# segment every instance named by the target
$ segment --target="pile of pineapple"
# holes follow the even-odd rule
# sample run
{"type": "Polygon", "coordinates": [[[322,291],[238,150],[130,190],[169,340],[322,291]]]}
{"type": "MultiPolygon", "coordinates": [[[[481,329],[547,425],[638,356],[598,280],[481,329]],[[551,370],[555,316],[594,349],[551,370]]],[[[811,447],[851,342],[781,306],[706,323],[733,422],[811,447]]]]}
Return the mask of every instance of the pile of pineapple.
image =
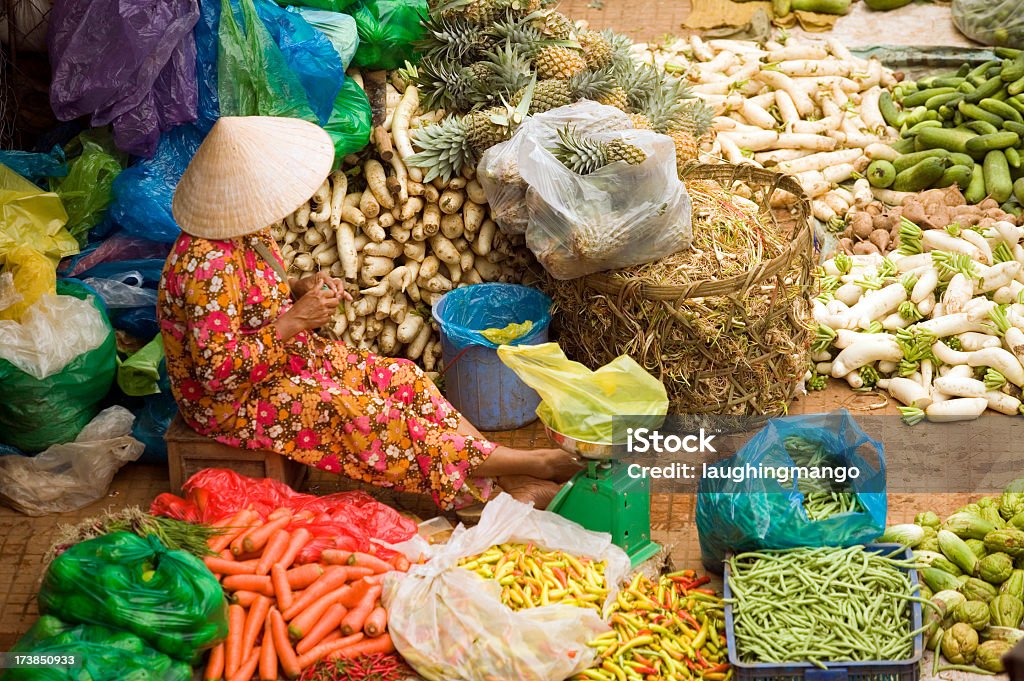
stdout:
{"type": "Polygon", "coordinates": [[[421,151],[413,158],[428,178],[457,176],[465,165],[474,165],[488,148],[508,139],[526,115],[543,112],[584,99],[614,106],[629,114],[635,128],[648,129],[669,135],[674,140],[679,170],[697,158],[700,142],[710,127],[713,111],[693,95],[685,80],[667,75],[650,65],[637,62],[630,54],[631,40],[611,31],[597,32],[583,28],[555,10],[541,8],[541,0],[452,0],[431,7],[424,38],[417,46],[422,61],[410,72],[419,89],[422,108],[452,114],[439,123],[420,129],[414,139],[421,151]]]}

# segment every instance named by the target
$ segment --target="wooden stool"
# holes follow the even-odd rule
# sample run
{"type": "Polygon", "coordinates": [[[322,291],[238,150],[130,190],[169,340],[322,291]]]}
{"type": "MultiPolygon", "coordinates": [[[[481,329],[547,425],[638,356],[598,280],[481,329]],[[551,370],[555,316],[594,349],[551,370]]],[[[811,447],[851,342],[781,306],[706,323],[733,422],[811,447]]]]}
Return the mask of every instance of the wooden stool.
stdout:
{"type": "Polygon", "coordinates": [[[307,475],[308,467],[269,450],[250,450],[231,447],[196,433],[182,418],[179,412],[164,435],[167,445],[171,490],[177,494],[192,475],[205,468],[220,468],[229,469],[243,475],[255,478],[271,478],[285,483],[297,491],[307,475]]]}

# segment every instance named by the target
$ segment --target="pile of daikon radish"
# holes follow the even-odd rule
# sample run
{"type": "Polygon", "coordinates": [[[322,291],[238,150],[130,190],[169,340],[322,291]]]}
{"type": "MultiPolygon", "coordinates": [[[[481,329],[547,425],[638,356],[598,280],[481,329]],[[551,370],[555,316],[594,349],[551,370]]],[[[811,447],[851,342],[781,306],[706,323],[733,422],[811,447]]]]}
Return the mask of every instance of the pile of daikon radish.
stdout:
{"type": "Polygon", "coordinates": [[[900,409],[908,422],[965,420],[978,417],[987,409],[1010,415],[1021,413],[1024,366],[1024,229],[1005,220],[974,228],[953,223],[945,229],[921,229],[904,217],[901,226],[901,249],[890,254],[848,255],[841,253],[823,264],[820,274],[822,294],[814,301],[814,316],[818,329],[811,356],[814,365],[806,377],[810,381],[822,375],[845,379],[853,388],[874,387],[883,389],[905,406],[900,409]]]}
{"type": "MultiPolygon", "coordinates": [[[[877,104],[882,91],[897,84],[897,75],[882,66],[877,59],[863,60],[854,56],[835,39],[756,42],[722,39],[705,41],[696,36],[662,44],[637,44],[634,48],[636,57],[667,71],[687,75],[695,93],[716,110],[713,122],[714,140],[705,145],[700,161],[707,163],[746,163],[795,176],[811,199],[814,216],[827,224],[843,217],[855,202],[854,192],[843,185],[865,169],[874,155],[891,153],[883,142],[897,138],[897,130],[887,126],[877,104]]],[[[890,193],[883,190],[878,198],[885,200],[890,193]]]]}
{"type": "Polygon", "coordinates": [[[530,258],[524,244],[502,234],[490,216],[483,189],[473,177],[474,169],[468,166],[463,176],[423,184],[421,171],[403,163],[413,152],[409,139],[409,130],[434,119],[430,114],[417,116],[418,94],[415,85],[405,85],[403,94],[388,82],[387,119],[374,133],[375,145],[361,158],[348,158],[340,170],[334,171],[308,202],[272,229],[290,274],[301,277],[324,269],[345,281],[354,301],[344,304],[324,332],[353,346],[387,356],[405,356],[432,372],[440,363],[440,342],[429,309],[444,293],[461,286],[492,281],[518,282],[530,258]],[[350,174],[363,190],[351,191],[350,174]]]}

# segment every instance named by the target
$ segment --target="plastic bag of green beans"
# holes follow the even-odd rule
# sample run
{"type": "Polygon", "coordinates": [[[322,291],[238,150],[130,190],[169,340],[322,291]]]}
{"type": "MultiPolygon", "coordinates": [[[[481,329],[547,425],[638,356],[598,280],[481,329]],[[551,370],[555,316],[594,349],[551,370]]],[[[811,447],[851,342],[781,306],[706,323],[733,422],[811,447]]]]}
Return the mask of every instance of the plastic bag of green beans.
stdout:
{"type": "Polygon", "coordinates": [[[845,409],[830,413],[772,419],[733,456],[708,466],[699,483],[696,518],[704,568],[720,574],[727,552],[830,546],[842,547],[871,542],[885,530],[887,509],[884,446],[867,435],[845,409]]]}
{"type": "Polygon", "coordinates": [[[970,39],[988,45],[1024,48],[1024,0],[953,0],[951,11],[954,23],[959,30],[970,39]]]}

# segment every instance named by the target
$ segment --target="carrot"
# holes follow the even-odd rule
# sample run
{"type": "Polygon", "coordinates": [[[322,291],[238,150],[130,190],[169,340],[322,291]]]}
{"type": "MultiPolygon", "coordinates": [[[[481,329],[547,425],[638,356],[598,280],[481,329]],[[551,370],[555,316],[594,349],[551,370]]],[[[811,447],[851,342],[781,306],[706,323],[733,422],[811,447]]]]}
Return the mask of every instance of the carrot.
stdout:
{"type": "Polygon", "coordinates": [[[252,591],[244,590],[240,590],[232,592],[229,597],[232,603],[237,604],[245,608],[250,607],[261,594],[252,591]]]}
{"type": "MultiPolygon", "coordinates": [[[[373,585],[383,585],[385,579],[388,573],[380,573],[378,574],[368,575],[362,578],[367,583],[373,585]]],[[[355,569],[354,567],[349,569],[355,569]]],[[[365,569],[364,567],[359,569],[365,569]]]]}
{"type": "Polygon", "coordinates": [[[344,635],[349,635],[362,630],[368,617],[373,611],[381,594],[382,588],[378,585],[373,585],[366,593],[355,607],[351,608],[341,624],[341,630],[344,635]]]}
{"type": "Polygon", "coordinates": [[[264,632],[259,667],[259,675],[260,681],[277,681],[278,677],[278,665],[275,644],[274,646],[272,633],[271,620],[268,613],[264,623],[264,632]]]}
{"type": "Polygon", "coordinates": [[[301,673],[302,667],[298,664],[298,659],[288,640],[287,627],[280,611],[273,608],[270,612],[272,641],[275,648],[280,665],[286,676],[290,679],[298,677],[301,673]]]}
{"type": "Polygon", "coordinates": [[[249,527],[237,535],[230,543],[230,548],[233,554],[237,556],[245,551],[243,543],[246,537],[264,524],[263,520],[258,518],[248,526],[249,527]]]}
{"type": "Polygon", "coordinates": [[[291,512],[288,512],[270,520],[252,532],[243,537],[242,544],[244,551],[259,551],[267,544],[271,536],[278,530],[282,529],[288,525],[291,520],[291,512]]]}
{"type": "Polygon", "coordinates": [[[382,606],[377,606],[372,610],[370,614],[366,619],[363,629],[368,637],[377,637],[381,635],[386,631],[387,619],[387,610],[382,606]]]}
{"type": "Polygon", "coordinates": [[[294,512],[288,507],[283,506],[275,509],[267,516],[267,521],[275,520],[281,517],[287,517],[291,518],[294,512]]]}
{"type": "Polygon", "coordinates": [[[208,545],[212,552],[218,553],[228,547],[232,541],[241,534],[249,529],[258,518],[258,515],[253,511],[245,509],[226,519],[214,524],[214,527],[228,530],[225,533],[216,535],[208,540],[208,545]]]}
{"type": "Polygon", "coordinates": [[[354,552],[348,559],[347,564],[353,566],[370,568],[376,573],[382,573],[390,571],[393,569],[391,565],[378,557],[366,553],[358,552],[354,552]]]}
{"type": "Polygon", "coordinates": [[[229,606],[229,617],[228,636],[225,642],[225,675],[230,678],[238,669],[241,664],[243,634],[246,616],[246,610],[241,606],[236,604],[229,606]]]}
{"type": "Polygon", "coordinates": [[[410,562],[403,554],[398,554],[391,560],[391,564],[396,571],[407,572],[411,566],[410,562]]]}
{"type": "Polygon", "coordinates": [[[260,576],[247,574],[241,575],[232,575],[225,577],[222,583],[223,588],[227,591],[236,591],[240,590],[251,591],[267,596],[273,596],[274,592],[269,576],[260,576]]]}
{"type": "Polygon", "coordinates": [[[206,556],[203,560],[208,569],[216,575],[229,575],[252,574],[256,571],[256,561],[247,561],[241,562],[210,556],[206,556]]]}
{"type": "Polygon", "coordinates": [[[293,600],[293,594],[288,582],[286,571],[281,562],[272,566],[270,574],[272,584],[279,607],[286,609],[291,607],[293,600]]]}
{"type": "Polygon", "coordinates": [[[307,528],[299,528],[291,533],[289,542],[283,554],[278,562],[282,563],[283,567],[288,568],[294,563],[295,559],[312,537],[312,535],[307,528]]]}
{"type": "Polygon", "coordinates": [[[333,603],[316,623],[305,635],[296,647],[296,652],[302,655],[309,651],[327,637],[332,631],[336,631],[347,612],[346,608],[338,603],[333,603]]]}
{"type": "Polygon", "coordinates": [[[356,607],[363,599],[366,594],[374,585],[367,580],[367,578],[363,578],[355,582],[350,583],[351,589],[339,597],[339,602],[347,608],[351,609],[356,607]]]}
{"type": "Polygon", "coordinates": [[[291,607],[283,613],[285,619],[290,620],[305,609],[316,600],[333,590],[344,585],[349,579],[348,571],[345,567],[330,566],[319,579],[305,590],[300,597],[296,598],[291,607]]]}
{"type": "Polygon", "coordinates": [[[257,646],[241,665],[234,675],[230,676],[228,681],[250,681],[258,666],[261,654],[261,648],[257,646]]]}
{"type": "Polygon", "coordinates": [[[347,565],[349,559],[352,555],[352,552],[335,549],[326,549],[322,551],[321,558],[326,564],[341,565],[347,565]]]}
{"type": "Polygon", "coordinates": [[[383,636],[375,638],[362,640],[352,645],[344,647],[326,657],[329,659],[345,659],[358,657],[366,655],[381,654],[388,654],[394,652],[395,649],[391,638],[389,634],[384,634],[383,636]]]}
{"type": "Polygon", "coordinates": [[[347,637],[344,637],[334,641],[323,643],[311,649],[306,653],[299,657],[298,661],[301,667],[304,668],[311,666],[321,659],[338,651],[359,643],[365,638],[361,632],[347,637]]]}
{"type": "Polygon", "coordinates": [[[340,640],[342,637],[339,629],[332,629],[320,642],[320,644],[328,643],[340,640]]]}
{"type": "Polygon", "coordinates": [[[264,575],[268,574],[272,565],[280,561],[284,553],[288,546],[290,538],[290,533],[284,529],[279,529],[273,533],[263,550],[263,554],[257,563],[255,571],[256,575],[264,575]]]}
{"type": "Polygon", "coordinates": [[[245,658],[249,650],[254,647],[261,628],[265,621],[271,605],[271,599],[265,596],[260,595],[251,607],[244,627],[242,647],[243,652],[242,657],[245,658]]]}
{"type": "Polygon", "coordinates": [[[216,646],[211,650],[204,676],[204,681],[221,681],[223,675],[225,663],[225,645],[222,643],[216,646]]]}
{"type": "Polygon", "coordinates": [[[291,619],[289,623],[289,632],[293,639],[302,639],[324,615],[329,608],[337,602],[340,596],[351,587],[343,586],[338,589],[334,590],[319,598],[291,619]]]}
{"type": "Polygon", "coordinates": [[[304,589],[310,587],[324,572],[324,568],[320,565],[315,563],[311,563],[305,565],[287,570],[287,577],[289,586],[294,590],[304,589]]]}

